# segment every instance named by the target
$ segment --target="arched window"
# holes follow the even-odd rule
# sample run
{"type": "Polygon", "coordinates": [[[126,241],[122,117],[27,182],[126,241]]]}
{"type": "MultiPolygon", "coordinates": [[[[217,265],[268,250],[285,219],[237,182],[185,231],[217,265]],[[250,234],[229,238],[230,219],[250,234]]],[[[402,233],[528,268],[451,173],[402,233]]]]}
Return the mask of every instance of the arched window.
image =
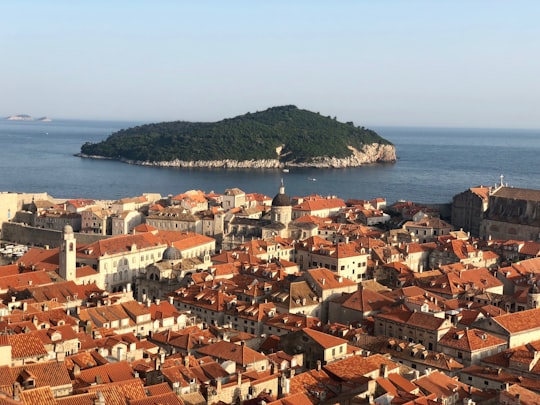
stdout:
{"type": "Polygon", "coordinates": [[[72,241],[69,245],[69,250],[71,253],[74,249],[74,245],[72,241]]]}

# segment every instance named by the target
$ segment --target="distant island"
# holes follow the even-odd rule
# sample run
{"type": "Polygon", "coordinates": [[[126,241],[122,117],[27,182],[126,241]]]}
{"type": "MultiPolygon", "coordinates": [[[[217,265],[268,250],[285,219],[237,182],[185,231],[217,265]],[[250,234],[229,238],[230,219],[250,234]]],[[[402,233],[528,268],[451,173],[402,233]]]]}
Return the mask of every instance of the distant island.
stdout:
{"type": "Polygon", "coordinates": [[[15,121],[36,121],[47,122],[51,122],[52,120],[46,116],[35,119],[31,116],[26,114],[20,114],[18,115],[11,115],[5,118],[6,120],[15,121]]]}
{"type": "Polygon", "coordinates": [[[84,157],[113,159],[140,165],[183,167],[236,167],[259,168],[300,167],[352,167],[379,162],[395,162],[395,146],[372,130],[359,126],[355,126],[352,122],[342,123],[333,118],[288,105],[270,108],[260,112],[250,113],[212,123],[178,121],[148,124],[118,131],[99,143],[84,143],[78,156],[84,157]]]}

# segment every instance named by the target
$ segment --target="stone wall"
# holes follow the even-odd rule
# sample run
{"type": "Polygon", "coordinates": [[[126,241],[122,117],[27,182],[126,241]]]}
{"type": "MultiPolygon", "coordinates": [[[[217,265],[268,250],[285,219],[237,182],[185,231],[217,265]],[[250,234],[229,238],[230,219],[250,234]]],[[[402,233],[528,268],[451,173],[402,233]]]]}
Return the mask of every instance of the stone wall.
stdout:
{"type": "MultiPolygon", "coordinates": [[[[47,229],[37,228],[21,224],[8,222],[4,222],[2,225],[2,240],[28,245],[47,246],[54,248],[60,246],[62,235],[61,231],[47,229]]],[[[106,239],[108,236],[93,234],[86,234],[76,233],[75,236],[78,245],[81,245],[93,243],[99,240],[106,239]]]]}
{"type": "Polygon", "coordinates": [[[534,241],[540,241],[540,226],[534,226],[516,223],[506,222],[502,220],[500,221],[488,219],[483,219],[480,231],[480,237],[486,240],[490,239],[534,241]]]}

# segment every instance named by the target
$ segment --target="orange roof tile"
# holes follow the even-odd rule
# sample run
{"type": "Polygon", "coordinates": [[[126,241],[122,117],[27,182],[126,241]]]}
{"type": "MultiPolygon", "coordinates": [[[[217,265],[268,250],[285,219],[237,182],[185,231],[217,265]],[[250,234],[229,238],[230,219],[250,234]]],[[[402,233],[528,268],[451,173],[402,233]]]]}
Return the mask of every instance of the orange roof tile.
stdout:
{"type": "Polygon", "coordinates": [[[400,366],[381,354],[376,354],[371,356],[365,357],[357,355],[349,357],[345,359],[336,361],[330,364],[324,365],[323,369],[331,375],[335,376],[345,381],[351,381],[358,380],[375,371],[380,369],[381,364],[385,364],[388,371],[392,371],[400,366]]]}
{"type": "Polygon", "coordinates": [[[230,342],[221,341],[216,343],[197,349],[199,353],[224,360],[231,360],[244,367],[255,362],[266,360],[265,356],[243,344],[238,345],[230,342]]]}
{"type": "Polygon", "coordinates": [[[491,319],[500,325],[510,333],[517,333],[529,330],[540,328],[540,308],[501,315],[491,319]]]}
{"type": "Polygon", "coordinates": [[[347,340],[334,336],[308,328],[303,328],[302,331],[322,347],[326,349],[349,343],[347,341],[347,340]]]}
{"type": "Polygon", "coordinates": [[[506,341],[484,331],[477,329],[458,330],[457,328],[453,327],[439,340],[438,344],[444,347],[448,347],[464,351],[472,352],[496,347],[505,345],[506,341]]]}

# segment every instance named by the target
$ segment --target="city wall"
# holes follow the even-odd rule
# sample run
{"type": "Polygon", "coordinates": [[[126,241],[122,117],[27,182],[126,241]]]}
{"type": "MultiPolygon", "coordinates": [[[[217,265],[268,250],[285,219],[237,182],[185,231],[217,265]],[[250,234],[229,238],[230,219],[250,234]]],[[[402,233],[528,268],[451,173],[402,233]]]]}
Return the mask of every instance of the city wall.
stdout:
{"type": "MultiPolygon", "coordinates": [[[[58,247],[60,245],[62,236],[61,231],[32,227],[27,225],[9,222],[4,222],[2,225],[2,240],[20,244],[40,246],[48,246],[52,248],[58,247]]],[[[108,237],[104,235],[90,234],[75,233],[75,237],[78,245],[90,244],[108,237]]]]}

